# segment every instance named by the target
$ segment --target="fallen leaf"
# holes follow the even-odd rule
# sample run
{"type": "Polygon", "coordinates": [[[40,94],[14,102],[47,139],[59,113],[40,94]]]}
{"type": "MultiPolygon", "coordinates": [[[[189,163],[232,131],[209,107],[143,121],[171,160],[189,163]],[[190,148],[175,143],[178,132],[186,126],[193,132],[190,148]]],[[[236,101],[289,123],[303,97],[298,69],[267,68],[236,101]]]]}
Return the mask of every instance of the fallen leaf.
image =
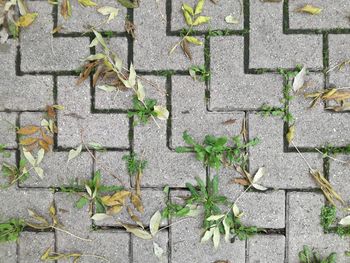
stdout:
{"type": "Polygon", "coordinates": [[[218,226],[214,228],[213,237],[213,241],[214,247],[216,250],[219,246],[220,240],[220,231],[218,226]]]}
{"type": "Polygon", "coordinates": [[[304,86],[305,80],[306,75],[307,71],[306,67],[304,66],[300,71],[295,77],[293,83],[293,91],[296,92],[301,88],[304,86]]]}
{"type": "Polygon", "coordinates": [[[201,13],[203,9],[205,1],[206,0],[199,0],[195,8],[195,10],[194,14],[197,15],[201,13]]]}
{"type": "Polygon", "coordinates": [[[122,226],[127,230],[125,231],[129,232],[142,239],[149,240],[153,238],[153,236],[148,232],[141,228],[128,224],[122,224],[122,226]]]}
{"type": "Polygon", "coordinates": [[[83,6],[84,7],[88,7],[95,6],[98,4],[90,0],[78,0],[79,4],[83,6]]]}
{"type": "Polygon", "coordinates": [[[112,92],[117,91],[116,87],[115,86],[107,85],[100,85],[95,88],[108,92],[112,92]]]}
{"type": "Polygon", "coordinates": [[[26,148],[23,148],[23,154],[24,156],[27,160],[32,166],[35,166],[36,162],[36,161],[32,154],[28,151],[27,150],[26,148]]]}
{"type": "Polygon", "coordinates": [[[91,218],[91,219],[96,221],[100,221],[112,218],[111,216],[103,213],[98,213],[94,214],[91,218]]]}
{"type": "Polygon", "coordinates": [[[316,15],[320,13],[323,10],[320,8],[316,7],[309,4],[306,5],[296,10],[298,12],[307,13],[312,15],[316,15]]]}
{"type": "Polygon", "coordinates": [[[295,134],[295,125],[291,125],[293,126],[290,126],[286,135],[287,143],[288,141],[289,145],[294,138],[295,134]]]}
{"type": "Polygon", "coordinates": [[[40,167],[36,167],[38,166],[34,167],[34,169],[38,176],[42,179],[43,179],[44,175],[44,170],[40,167]]]}
{"type": "Polygon", "coordinates": [[[181,41],[180,45],[185,55],[191,60],[192,60],[192,56],[191,52],[189,48],[189,42],[185,39],[187,38],[183,39],[183,41],[181,41]]]}
{"type": "Polygon", "coordinates": [[[44,149],[40,149],[38,152],[37,157],[35,164],[36,166],[40,164],[41,163],[43,159],[45,154],[45,150],[44,149]]]}
{"type": "Polygon", "coordinates": [[[198,45],[203,45],[203,42],[202,42],[195,37],[191,36],[186,36],[184,39],[193,44],[198,45]]]}
{"type": "Polygon", "coordinates": [[[61,4],[61,7],[60,12],[63,18],[66,20],[70,17],[71,17],[72,13],[71,7],[70,0],[63,0],[61,4]]]}
{"type": "Polygon", "coordinates": [[[348,216],[347,216],[341,219],[339,222],[340,225],[346,226],[350,225],[350,215],[348,216]]]}
{"type": "Polygon", "coordinates": [[[225,218],[222,223],[223,223],[225,234],[225,242],[229,243],[230,241],[231,235],[230,231],[230,227],[228,223],[227,224],[227,220],[229,219],[225,218]]]}
{"type": "Polygon", "coordinates": [[[219,215],[212,215],[205,219],[208,221],[215,221],[220,219],[224,217],[226,215],[223,214],[219,215]]]}
{"type": "Polygon", "coordinates": [[[82,151],[82,147],[83,147],[81,143],[76,149],[72,149],[69,151],[68,158],[67,162],[68,162],[80,155],[81,151],[82,151]]]}
{"type": "Polygon", "coordinates": [[[238,185],[246,186],[250,184],[250,183],[247,179],[243,178],[234,178],[233,181],[233,183],[240,184],[238,185]]]}
{"type": "Polygon", "coordinates": [[[212,238],[214,230],[212,227],[211,229],[207,230],[204,234],[201,240],[201,243],[207,242],[208,241],[212,238]]]}
{"type": "Polygon", "coordinates": [[[17,132],[17,134],[24,135],[31,135],[39,131],[40,127],[32,125],[27,125],[29,126],[21,127],[17,132]]]}
{"type": "Polygon", "coordinates": [[[211,18],[207,16],[198,16],[193,23],[192,26],[197,26],[202,24],[207,23],[209,22],[211,18]]]}
{"type": "Polygon", "coordinates": [[[123,208],[123,205],[116,205],[114,206],[113,206],[107,210],[107,214],[110,215],[115,215],[121,212],[123,208]]]}
{"type": "Polygon", "coordinates": [[[239,23],[238,19],[236,19],[233,15],[229,15],[225,17],[225,22],[229,24],[237,24],[239,23]]]}
{"type": "Polygon", "coordinates": [[[236,121],[236,119],[231,119],[227,120],[221,123],[224,125],[230,125],[235,123],[236,121]]]}
{"type": "Polygon", "coordinates": [[[139,211],[140,213],[144,213],[144,208],[142,204],[141,198],[137,195],[133,193],[132,192],[130,199],[132,203],[138,212],[139,211]]]}
{"type": "Polygon", "coordinates": [[[138,6],[137,2],[132,1],[128,0],[117,0],[120,4],[127,8],[137,8],[138,6]]]}
{"type": "Polygon", "coordinates": [[[38,15],[38,13],[26,13],[26,14],[20,17],[18,21],[17,20],[15,24],[19,27],[27,27],[32,24],[38,15]]]}
{"type": "Polygon", "coordinates": [[[124,205],[126,198],[130,196],[131,194],[130,192],[125,190],[122,190],[117,192],[108,198],[106,199],[102,199],[103,204],[107,206],[124,205]]]}
{"type": "Polygon", "coordinates": [[[131,219],[141,227],[144,229],[143,223],[141,221],[139,217],[135,215],[130,207],[131,206],[127,206],[127,211],[131,219]]]}
{"type": "Polygon", "coordinates": [[[112,20],[118,15],[119,9],[112,7],[108,6],[104,6],[97,9],[97,11],[103,15],[107,16],[107,15],[109,16],[107,20],[107,24],[112,20]]]}
{"type": "Polygon", "coordinates": [[[153,251],[156,257],[160,260],[163,258],[164,250],[155,242],[153,242],[153,251]]]}
{"type": "Polygon", "coordinates": [[[143,102],[145,98],[145,91],[143,86],[140,80],[138,78],[137,83],[137,89],[136,93],[138,100],[139,100],[143,102]]]}
{"type": "Polygon", "coordinates": [[[163,120],[167,120],[169,116],[169,112],[166,108],[166,107],[158,105],[154,106],[154,111],[156,114],[158,119],[163,120]]]}
{"type": "Polygon", "coordinates": [[[37,138],[27,137],[29,138],[22,139],[20,140],[20,144],[25,146],[33,144],[37,142],[38,142],[39,139],[37,138]]]}
{"type": "Polygon", "coordinates": [[[151,217],[150,222],[150,232],[153,237],[158,231],[161,223],[161,221],[162,217],[160,212],[158,211],[151,217]]]}

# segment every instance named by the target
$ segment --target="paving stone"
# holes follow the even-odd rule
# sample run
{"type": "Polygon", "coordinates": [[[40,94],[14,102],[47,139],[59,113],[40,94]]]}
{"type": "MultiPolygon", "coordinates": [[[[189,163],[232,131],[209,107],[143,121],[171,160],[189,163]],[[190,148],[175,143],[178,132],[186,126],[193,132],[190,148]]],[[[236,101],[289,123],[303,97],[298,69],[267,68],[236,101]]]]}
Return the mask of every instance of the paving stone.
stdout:
{"type": "Polygon", "coordinates": [[[2,243],[0,247],[0,263],[17,263],[17,244],[14,242],[8,242],[6,243],[2,243]]]}
{"type": "Polygon", "coordinates": [[[283,86],[282,77],[277,74],[266,73],[262,74],[246,74],[244,71],[244,39],[240,36],[230,36],[226,37],[212,37],[210,40],[210,60],[211,70],[210,93],[210,108],[214,110],[221,110],[256,109],[260,108],[264,103],[275,106],[280,105],[280,100],[282,96],[282,90],[283,86]]]}
{"type": "MultiPolygon", "coordinates": [[[[62,253],[80,252],[79,253],[102,256],[113,262],[128,262],[129,248],[129,235],[125,232],[109,230],[107,231],[93,231],[91,227],[91,222],[88,209],[88,205],[81,209],[75,208],[74,203],[78,200],[79,196],[63,193],[55,193],[55,201],[58,213],[58,218],[68,231],[83,238],[87,238],[92,240],[91,242],[78,239],[60,231],[56,231],[56,250],[62,253]]],[[[100,262],[92,257],[82,257],[80,262],[100,262]]]]}
{"type": "Polygon", "coordinates": [[[285,236],[281,235],[258,235],[249,239],[247,244],[248,250],[248,263],[277,263],[284,262],[285,254],[285,236]]]}
{"type": "Polygon", "coordinates": [[[5,44],[0,44],[0,62],[1,60],[0,69],[1,74],[0,79],[0,85],[1,93],[0,100],[0,110],[13,110],[17,111],[22,110],[39,110],[44,108],[48,104],[52,104],[53,100],[53,80],[51,76],[32,76],[26,75],[20,76],[16,76],[16,59],[18,42],[11,39],[5,44]]]}
{"type": "Polygon", "coordinates": [[[53,29],[52,6],[46,2],[40,1],[32,1],[28,3],[28,7],[32,12],[36,12],[39,14],[34,23],[29,27],[22,31],[20,36],[21,50],[21,68],[24,72],[39,71],[64,71],[75,70],[82,64],[80,59],[87,57],[89,54],[89,40],[87,37],[71,38],[57,38],[52,36],[51,31],[53,29]]]}
{"type": "Polygon", "coordinates": [[[307,3],[316,7],[323,8],[320,14],[314,16],[307,14],[294,11],[304,6],[305,6],[305,2],[301,0],[289,1],[289,20],[290,28],[295,29],[328,29],[349,28],[350,24],[348,19],[349,11],[348,1],[344,0],[337,1],[335,2],[331,0],[312,0],[307,3]]]}
{"type": "Polygon", "coordinates": [[[299,34],[287,35],[283,34],[282,26],[283,24],[283,2],[262,2],[259,0],[254,0],[250,2],[250,19],[249,64],[249,68],[276,68],[280,67],[289,68],[293,68],[298,64],[305,65],[310,68],[322,68],[322,35],[303,35],[299,34]]]}
{"type": "MultiPolygon", "coordinates": [[[[209,29],[213,30],[218,29],[227,29],[234,30],[243,29],[243,20],[242,7],[240,2],[236,1],[221,1],[216,4],[209,1],[204,4],[204,6],[201,15],[211,17],[210,23],[194,27],[196,31],[197,30],[204,30],[208,31],[209,29]],[[236,24],[229,24],[225,22],[225,17],[229,15],[233,15],[239,22],[236,24]]],[[[188,27],[185,21],[182,9],[181,9],[183,1],[172,1],[171,11],[172,9],[171,18],[171,30],[180,30],[188,27]]],[[[199,2],[194,0],[190,0],[185,3],[190,5],[195,11],[196,3],[199,2]]]]}
{"type": "Polygon", "coordinates": [[[96,152],[95,154],[97,161],[96,163],[95,161],[96,171],[100,169],[102,181],[102,184],[107,185],[120,185],[121,183],[114,177],[116,176],[121,179],[126,186],[130,185],[130,177],[127,170],[127,164],[125,160],[122,160],[123,156],[130,154],[127,151],[117,152],[96,152]]]}
{"type": "MultiPolygon", "coordinates": [[[[308,167],[298,153],[294,152],[285,153],[283,149],[283,121],[278,117],[264,117],[257,114],[249,114],[249,135],[250,139],[255,138],[260,138],[260,144],[250,148],[249,153],[250,170],[253,175],[262,166],[266,167],[268,174],[261,179],[260,183],[267,187],[288,189],[293,188],[315,188],[317,185],[309,174],[308,167]]],[[[323,162],[321,156],[316,153],[303,153],[304,156],[313,167],[322,171],[323,162]]],[[[303,132],[296,132],[296,138],[303,136],[303,132]]],[[[296,127],[299,127],[299,122],[297,120],[296,127]]],[[[309,124],[304,128],[309,128],[309,124]]]]}
{"type": "Polygon", "coordinates": [[[7,205],[2,205],[0,208],[0,215],[6,220],[10,218],[23,218],[27,219],[29,218],[27,209],[31,209],[36,212],[46,217],[48,213],[48,209],[51,204],[53,199],[53,195],[50,190],[42,189],[17,189],[13,187],[6,189],[0,189],[0,202],[7,205]]]}
{"type": "MultiPolygon", "coordinates": [[[[290,110],[296,121],[296,134],[294,142],[298,147],[310,147],[308,148],[320,147],[330,143],[335,146],[343,146],[349,144],[350,125],[349,118],[350,114],[345,112],[340,114],[328,111],[325,111],[323,103],[317,103],[311,110],[309,107],[312,100],[306,99],[301,93],[299,96],[295,96],[290,105],[290,110]]],[[[309,83],[309,86],[305,93],[310,93],[322,90],[323,88],[323,75],[315,73],[309,75],[307,79],[309,83]]]]}
{"type": "MultiPolygon", "coordinates": [[[[129,252],[130,250],[129,245],[130,239],[130,235],[124,231],[94,231],[89,234],[89,236],[92,241],[88,242],[75,239],[63,233],[57,233],[57,250],[62,253],[67,253],[76,252],[88,255],[102,256],[111,262],[129,263],[129,252]]],[[[88,263],[105,262],[100,259],[95,257],[87,256],[83,256],[78,260],[83,263],[88,263]]]]}
{"type": "Polygon", "coordinates": [[[17,146],[16,137],[16,132],[14,128],[15,127],[16,127],[17,114],[15,113],[10,113],[0,112],[0,124],[1,122],[0,129],[0,144],[5,144],[7,149],[8,148],[12,148],[17,146]]]}
{"type": "Polygon", "coordinates": [[[230,113],[211,113],[206,110],[205,95],[205,85],[199,82],[195,82],[188,76],[174,76],[172,79],[172,147],[183,146],[187,144],[182,140],[183,132],[186,131],[197,141],[201,143],[206,135],[224,136],[231,137],[239,134],[240,133],[242,121],[244,117],[244,113],[240,112],[230,113]],[[232,119],[236,120],[233,124],[225,125],[224,122],[232,119]]]}
{"type": "MultiPolygon", "coordinates": [[[[106,110],[113,109],[128,109],[132,108],[132,100],[133,92],[129,90],[125,91],[122,90],[117,92],[107,92],[97,88],[95,90],[95,109],[102,109],[106,110]]],[[[128,56],[128,43],[126,38],[117,37],[119,38],[112,38],[108,41],[106,41],[108,47],[119,56],[122,61],[127,68],[128,56]]],[[[98,81],[97,86],[102,85],[98,81]]],[[[96,52],[100,52],[99,50],[96,52]]]]}
{"type": "MultiPolygon", "coordinates": [[[[348,47],[350,43],[350,35],[329,35],[329,54],[330,68],[333,68],[345,61],[350,57],[350,51],[345,47],[348,47]]],[[[350,79],[349,76],[350,71],[350,67],[348,65],[339,70],[336,68],[329,72],[329,82],[330,86],[333,85],[337,87],[348,87],[350,79]]]]}
{"type": "Polygon", "coordinates": [[[124,18],[127,14],[127,9],[116,3],[109,0],[101,0],[95,3],[99,4],[95,7],[84,7],[80,5],[78,1],[71,1],[72,15],[69,19],[65,20],[59,12],[57,13],[58,25],[63,25],[64,29],[60,33],[81,32],[85,32],[89,30],[89,27],[93,26],[99,31],[103,31],[124,32],[124,18]],[[97,9],[104,6],[109,6],[120,9],[119,10],[117,17],[109,22],[108,24],[102,22],[107,20],[108,16],[104,16],[97,11],[97,9]]]}
{"type": "Polygon", "coordinates": [[[172,36],[166,36],[166,23],[162,19],[160,15],[154,15],[154,13],[160,11],[164,14],[166,14],[166,2],[164,1],[159,2],[159,9],[157,6],[157,2],[150,0],[146,0],[141,3],[140,7],[134,10],[134,22],[137,26],[137,38],[134,44],[134,61],[135,67],[139,70],[163,70],[167,69],[180,70],[187,70],[191,65],[202,64],[204,63],[203,47],[199,46],[192,46],[191,49],[193,60],[191,61],[187,58],[185,56],[180,46],[169,56],[169,52],[174,46],[177,43],[181,40],[180,37],[172,36]],[[151,34],[152,38],[149,37],[151,34]]]}
{"type": "Polygon", "coordinates": [[[137,263],[141,263],[145,262],[152,263],[156,263],[160,262],[167,263],[168,261],[168,253],[169,249],[168,244],[168,233],[167,231],[163,231],[158,233],[154,239],[154,242],[163,249],[163,254],[160,260],[155,255],[153,242],[149,240],[145,240],[138,238],[134,236],[131,236],[132,242],[132,247],[133,255],[132,262],[137,263]]]}
{"type": "Polygon", "coordinates": [[[153,121],[148,124],[143,126],[139,125],[134,128],[134,149],[136,153],[143,153],[148,162],[148,166],[145,170],[143,175],[142,186],[162,187],[166,185],[177,187],[184,187],[187,182],[195,182],[194,176],[198,176],[205,179],[205,169],[202,164],[196,160],[194,154],[190,153],[177,153],[169,149],[166,144],[166,128],[164,124],[161,124],[159,129],[153,121]]]}
{"type": "Polygon", "coordinates": [[[243,223],[249,225],[255,226],[263,228],[285,228],[285,192],[280,190],[279,191],[265,192],[248,192],[242,196],[240,200],[237,205],[244,213],[241,218],[243,223]]]}
{"type": "Polygon", "coordinates": [[[31,176],[24,183],[20,184],[23,187],[57,187],[62,186],[83,185],[84,181],[91,179],[92,169],[92,160],[89,154],[85,152],[68,163],[67,161],[68,157],[68,152],[51,152],[46,154],[40,166],[44,171],[44,178],[40,179],[34,172],[30,172],[31,176]]]}
{"type": "Polygon", "coordinates": [[[38,263],[43,261],[40,258],[48,248],[54,249],[55,242],[54,233],[46,233],[24,232],[20,234],[19,243],[19,262],[28,263],[38,263]]]}
{"type": "MultiPolygon", "coordinates": [[[[245,262],[245,241],[236,240],[234,243],[227,243],[222,239],[219,247],[216,251],[213,246],[212,242],[200,243],[202,231],[201,226],[203,220],[199,217],[184,220],[181,224],[173,224],[170,228],[170,235],[171,239],[170,243],[171,251],[171,262],[175,263],[186,262],[189,258],[190,255],[191,262],[198,263],[211,263],[217,260],[227,260],[238,263],[245,262]]],[[[184,195],[185,191],[175,191],[170,193],[173,195],[184,195]]],[[[172,223],[176,222],[179,219],[175,219],[172,223]]]]}
{"type": "Polygon", "coordinates": [[[324,234],[320,222],[320,213],[325,201],[323,196],[317,193],[295,192],[290,192],[287,196],[287,202],[289,207],[287,229],[287,238],[288,242],[287,249],[287,262],[298,262],[298,252],[302,250],[303,246],[307,245],[319,252],[322,257],[328,256],[331,252],[337,252],[337,262],[348,262],[348,258],[344,255],[344,251],[349,250],[349,242],[348,238],[342,239],[335,234],[324,234]]]}
{"type": "Polygon", "coordinates": [[[96,142],[109,147],[127,148],[129,145],[128,135],[129,131],[129,121],[126,114],[105,114],[101,113],[91,114],[90,107],[91,98],[89,84],[84,84],[78,88],[74,86],[75,81],[74,77],[58,77],[58,103],[65,106],[65,110],[58,113],[58,134],[57,138],[59,146],[66,147],[75,147],[80,144],[81,138],[81,129],[84,129],[84,139],[88,142],[96,142]]]}
{"type": "MultiPolygon", "coordinates": [[[[143,214],[139,213],[133,206],[129,200],[124,205],[129,206],[132,210],[139,218],[144,225],[148,227],[150,219],[156,211],[160,211],[164,209],[166,205],[166,199],[165,195],[162,190],[150,189],[141,189],[141,195],[142,201],[145,211],[143,214]]],[[[117,222],[120,222],[137,225],[130,217],[125,207],[120,213],[116,215],[112,218],[101,221],[96,221],[95,224],[101,226],[114,226],[118,225],[117,222]]],[[[167,224],[166,220],[163,221],[161,225],[164,226],[167,224]]]]}

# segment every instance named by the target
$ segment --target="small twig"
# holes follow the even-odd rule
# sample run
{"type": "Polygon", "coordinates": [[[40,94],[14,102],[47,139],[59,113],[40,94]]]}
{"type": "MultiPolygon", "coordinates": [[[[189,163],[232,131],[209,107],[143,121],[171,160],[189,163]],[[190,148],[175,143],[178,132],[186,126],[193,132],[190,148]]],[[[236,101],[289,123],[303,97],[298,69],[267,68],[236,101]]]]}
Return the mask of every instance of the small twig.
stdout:
{"type": "Polygon", "coordinates": [[[302,156],[302,154],[292,140],[291,143],[295,149],[296,149],[298,153],[302,158],[307,165],[309,167],[310,171],[315,172],[315,171],[311,166],[304,156],[303,154],[302,156]]]}
{"type": "Polygon", "coordinates": [[[85,241],[91,242],[92,241],[91,239],[87,239],[77,236],[74,234],[66,230],[53,226],[50,227],[56,230],[63,232],[76,238],[80,240],[85,241]]]}

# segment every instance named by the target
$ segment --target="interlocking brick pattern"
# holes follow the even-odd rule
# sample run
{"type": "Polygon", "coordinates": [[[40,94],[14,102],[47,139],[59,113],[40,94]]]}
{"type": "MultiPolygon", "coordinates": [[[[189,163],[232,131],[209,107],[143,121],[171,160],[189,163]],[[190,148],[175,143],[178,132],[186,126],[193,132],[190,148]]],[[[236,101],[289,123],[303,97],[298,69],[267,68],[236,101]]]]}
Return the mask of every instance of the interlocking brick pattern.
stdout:
{"type": "MultiPolygon", "coordinates": [[[[171,118],[158,126],[153,122],[136,126],[127,118],[127,110],[131,108],[131,93],[121,92],[116,95],[93,89],[88,81],[76,87],[76,71],[82,63],[81,59],[97,51],[88,46],[93,37],[87,30],[89,25],[97,25],[105,18],[93,8],[82,8],[77,1],[72,0],[73,16],[65,22],[59,14],[59,8],[38,0],[28,2],[30,10],[40,13],[37,19],[29,28],[21,30],[19,40],[12,39],[0,47],[0,143],[5,144],[11,152],[13,161],[18,161],[20,153],[17,136],[12,126],[22,126],[39,122],[47,104],[63,104],[66,110],[58,112],[57,124],[58,130],[53,151],[47,154],[42,164],[46,174],[43,181],[34,174],[26,181],[6,190],[0,190],[0,220],[12,217],[26,217],[28,207],[45,214],[52,200],[56,204],[60,220],[69,230],[93,241],[89,244],[57,231],[39,233],[28,231],[22,233],[18,243],[0,244],[0,263],[40,262],[40,255],[50,245],[60,252],[80,251],[85,253],[102,255],[116,263],[129,262],[159,262],[153,252],[153,243],[136,238],[117,226],[116,220],[128,221],[126,213],[102,222],[95,222],[90,219],[87,208],[78,210],[73,204],[79,197],[51,189],[87,179],[102,166],[109,166],[122,178],[134,185],[133,178],[129,179],[122,156],[131,152],[141,153],[149,162],[142,181],[142,189],[146,212],[140,219],[148,226],[151,214],[163,207],[167,201],[162,190],[165,185],[170,185],[170,199],[176,201],[178,195],[186,195],[185,182],[194,182],[195,175],[205,179],[207,174],[220,174],[220,190],[233,200],[245,190],[242,186],[232,184],[232,179],[238,176],[232,169],[225,168],[217,172],[202,166],[191,153],[177,154],[173,148],[183,145],[182,134],[186,129],[200,142],[206,134],[230,136],[240,134],[243,119],[247,122],[249,138],[260,137],[261,143],[249,150],[249,165],[251,173],[264,165],[270,173],[260,183],[269,188],[266,192],[250,191],[239,201],[239,206],[245,213],[242,218],[243,222],[263,228],[267,231],[248,240],[223,243],[216,252],[211,244],[200,244],[201,219],[188,220],[165,229],[155,240],[166,251],[162,262],[176,263],[189,262],[214,263],[217,259],[237,263],[298,263],[298,253],[304,244],[318,249],[322,255],[337,252],[339,262],[350,262],[343,252],[349,249],[349,241],[332,234],[325,234],[320,226],[319,212],[325,201],[321,191],[308,174],[308,168],[293,148],[287,146],[285,135],[288,124],[276,116],[263,118],[258,112],[263,103],[280,106],[284,81],[277,68],[292,69],[298,64],[306,65],[312,71],[308,76],[308,90],[313,91],[334,85],[341,87],[350,85],[350,68],[325,74],[327,68],[349,58],[350,30],[350,4],[348,0],[309,0],[309,4],[322,7],[323,11],[318,17],[294,12],[306,1],[288,0],[273,2],[256,0],[220,1],[216,6],[208,0],[203,11],[212,18],[212,23],[199,27],[196,33],[204,42],[204,46],[191,47],[193,60],[189,62],[179,47],[170,57],[167,52],[179,39],[180,32],[184,25],[180,0],[142,0],[141,7],[134,10],[121,7],[118,17],[108,25],[96,26],[99,31],[109,35],[108,43],[127,64],[133,63],[140,74],[167,91],[167,95],[156,92],[150,84],[144,83],[149,97],[155,98],[169,109],[171,118]],[[86,151],[67,164],[68,151],[80,144],[80,132],[83,127],[86,141],[98,142],[107,148],[106,152],[94,152],[99,162],[94,161],[86,151]],[[190,65],[205,65],[211,72],[211,80],[206,82],[194,82],[187,72],[190,65]],[[124,28],[125,15],[137,25],[136,40],[127,35],[124,28]],[[239,24],[226,24],[224,18],[231,13],[239,19],[239,24]],[[53,35],[49,32],[62,23],[66,29],[60,33],[53,35]],[[224,36],[211,36],[210,30],[227,30],[224,36]],[[171,70],[172,74],[160,74],[166,70],[171,70]],[[224,124],[229,119],[234,123],[224,124]]],[[[304,96],[296,96],[290,103],[290,110],[296,120],[296,136],[294,140],[312,166],[322,171],[345,200],[349,200],[349,169],[341,164],[321,157],[314,149],[330,143],[336,146],[343,146],[350,143],[350,113],[330,113],[322,103],[310,110],[304,96]]],[[[116,180],[104,174],[102,180],[105,185],[118,184],[116,180]]],[[[97,4],[117,6],[116,1],[102,0],[97,4]]],[[[80,262],[100,262],[99,259],[86,257],[80,262]]]]}

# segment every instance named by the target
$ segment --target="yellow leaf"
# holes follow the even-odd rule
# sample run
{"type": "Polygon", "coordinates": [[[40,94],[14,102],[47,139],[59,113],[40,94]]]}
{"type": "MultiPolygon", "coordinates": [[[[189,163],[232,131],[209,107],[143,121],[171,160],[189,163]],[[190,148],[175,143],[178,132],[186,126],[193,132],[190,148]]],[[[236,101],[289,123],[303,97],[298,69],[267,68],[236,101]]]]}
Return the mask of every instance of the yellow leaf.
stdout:
{"type": "Polygon", "coordinates": [[[27,27],[32,24],[38,15],[38,13],[28,13],[20,17],[18,21],[16,22],[16,26],[21,27],[27,27]]]}
{"type": "Polygon", "coordinates": [[[190,14],[191,13],[189,13],[184,9],[183,8],[183,12],[185,20],[187,24],[187,25],[191,26],[193,22],[192,18],[190,14]]]}
{"type": "Polygon", "coordinates": [[[297,9],[298,12],[309,13],[307,14],[315,15],[319,14],[322,10],[321,8],[316,7],[309,4],[306,5],[301,8],[297,9]]]}
{"type": "Polygon", "coordinates": [[[23,127],[18,130],[17,133],[21,135],[30,135],[36,133],[39,129],[39,127],[37,126],[32,125],[28,125],[28,126],[23,127]]]}
{"type": "Polygon", "coordinates": [[[189,14],[193,16],[194,14],[193,8],[187,4],[185,3],[183,3],[182,8],[183,11],[187,11],[189,14]]]}
{"type": "Polygon", "coordinates": [[[85,7],[94,6],[98,5],[94,2],[90,0],[78,0],[79,4],[85,7]]]}
{"type": "Polygon", "coordinates": [[[114,206],[113,206],[107,210],[107,214],[109,215],[113,215],[117,214],[123,209],[123,205],[116,205],[114,206]]]}
{"type": "Polygon", "coordinates": [[[195,26],[200,25],[206,23],[208,23],[209,22],[211,18],[207,16],[200,16],[196,18],[192,25],[195,26]]]}
{"type": "Polygon", "coordinates": [[[286,138],[289,144],[290,144],[293,139],[294,139],[295,133],[295,125],[291,125],[293,126],[290,126],[287,135],[286,133],[286,138]]]}
{"type": "Polygon", "coordinates": [[[142,101],[143,102],[145,98],[145,91],[143,86],[140,80],[138,78],[137,81],[137,89],[136,93],[138,100],[142,101]]]}
{"type": "Polygon", "coordinates": [[[202,12],[205,1],[206,0],[199,0],[196,6],[195,11],[195,15],[200,14],[202,12]]]}
{"type": "Polygon", "coordinates": [[[199,40],[196,38],[192,36],[186,36],[185,39],[189,42],[196,45],[203,45],[203,43],[199,40]]]}
{"type": "Polygon", "coordinates": [[[130,199],[132,203],[137,210],[138,211],[141,213],[144,213],[144,208],[142,204],[141,198],[137,195],[135,194],[131,194],[131,198],[130,199]]]}
{"type": "Polygon", "coordinates": [[[34,138],[31,137],[27,138],[20,140],[20,144],[23,145],[30,145],[36,143],[38,140],[38,138],[34,138]]]}
{"type": "Polygon", "coordinates": [[[126,198],[130,196],[131,193],[129,191],[123,190],[118,192],[117,192],[111,196],[107,199],[108,198],[102,198],[102,201],[104,205],[108,206],[123,205],[125,202],[126,198]]]}

